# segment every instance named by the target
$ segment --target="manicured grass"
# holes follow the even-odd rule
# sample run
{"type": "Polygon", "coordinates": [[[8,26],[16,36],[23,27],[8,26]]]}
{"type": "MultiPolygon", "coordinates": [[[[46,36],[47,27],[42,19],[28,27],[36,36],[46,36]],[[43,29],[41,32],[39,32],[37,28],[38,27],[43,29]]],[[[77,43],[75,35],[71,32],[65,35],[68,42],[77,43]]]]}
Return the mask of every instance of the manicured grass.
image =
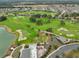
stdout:
{"type": "MultiPolygon", "coordinates": [[[[37,40],[34,39],[37,37],[38,32],[39,28],[41,30],[47,30],[48,28],[52,28],[52,32],[58,35],[60,34],[58,33],[63,33],[62,37],[63,36],[67,38],[78,39],[79,39],[79,25],[78,27],[79,23],[75,24],[70,23],[69,21],[65,20],[65,25],[64,26],[60,25],[61,23],[59,19],[51,19],[51,22],[50,23],[46,23],[42,25],[37,25],[34,23],[30,22],[29,18],[31,17],[25,16],[8,16],[6,21],[0,22],[0,25],[5,25],[11,28],[13,32],[14,32],[19,29],[22,30],[24,37],[27,37],[27,39],[20,42],[22,43],[26,43],[29,44],[30,43],[34,43],[38,41],[38,40],[41,42],[42,41],[46,41],[41,39],[42,38],[39,39],[37,40]],[[63,27],[67,29],[68,29],[69,32],[75,35],[74,37],[67,37],[65,32],[58,31],[59,27],[60,28],[63,27]]],[[[15,12],[17,13],[30,14],[51,14],[51,12],[39,11],[30,11],[28,12],[15,12]]],[[[38,20],[42,20],[42,22],[47,22],[48,18],[41,18],[38,20]]],[[[54,15],[57,13],[52,13],[54,15]]]]}

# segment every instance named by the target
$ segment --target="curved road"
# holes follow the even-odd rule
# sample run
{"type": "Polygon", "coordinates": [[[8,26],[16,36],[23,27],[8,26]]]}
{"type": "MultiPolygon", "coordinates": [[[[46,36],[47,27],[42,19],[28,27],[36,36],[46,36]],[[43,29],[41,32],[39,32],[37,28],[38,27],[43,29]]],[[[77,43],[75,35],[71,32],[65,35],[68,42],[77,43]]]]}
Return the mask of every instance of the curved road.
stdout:
{"type": "Polygon", "coordinates": [[[60,47],[56,50],[47,56],[47,58],[55,58],[58,54],[58,56],[62,55],[63,52],[70,51],[74,49],[75,49],[79,48],[79,44],[75,43],[74,44],[70,44],[64,45],[60,47]]]}

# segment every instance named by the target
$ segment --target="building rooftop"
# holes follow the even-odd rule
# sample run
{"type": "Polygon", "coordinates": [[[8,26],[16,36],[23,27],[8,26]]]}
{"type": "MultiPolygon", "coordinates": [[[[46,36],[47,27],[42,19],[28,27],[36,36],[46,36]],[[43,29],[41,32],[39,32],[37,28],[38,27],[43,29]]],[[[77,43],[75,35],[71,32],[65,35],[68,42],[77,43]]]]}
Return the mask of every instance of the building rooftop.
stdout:
{"type": "Polygon", "coordinates": [[[24,48],[21,53],[20,56],[20,58],[36,58],[37,56],[36,44],[31,44],[33,45],[29,45],[29,48],[24,48]]]}
{"type": "Polygon", "coordinates": [[[31,58],[31,52],[30,48],[26,48],[22,51],[22,55],[21,53],[20,58],[31,58]]]}

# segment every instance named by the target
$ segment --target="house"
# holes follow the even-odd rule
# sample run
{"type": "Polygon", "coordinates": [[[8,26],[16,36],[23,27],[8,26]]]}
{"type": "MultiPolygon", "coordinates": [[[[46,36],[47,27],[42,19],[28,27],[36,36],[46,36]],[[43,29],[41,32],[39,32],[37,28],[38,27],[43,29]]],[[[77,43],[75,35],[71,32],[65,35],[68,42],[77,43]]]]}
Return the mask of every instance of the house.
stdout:
{"type": "Polygon", "coordinates": [[[37,53],[36,46],[38,45],[34,44],[30,44],[29,47],[30,48],[24,48],[21,53],[20,56],[20,58],[37,58],[37,53]]]}
{"type": "Polygon", "coordinates": [[[20,56],[20,58],[31,58],[31,49],[29,48],[24,48],[20,56]]]}

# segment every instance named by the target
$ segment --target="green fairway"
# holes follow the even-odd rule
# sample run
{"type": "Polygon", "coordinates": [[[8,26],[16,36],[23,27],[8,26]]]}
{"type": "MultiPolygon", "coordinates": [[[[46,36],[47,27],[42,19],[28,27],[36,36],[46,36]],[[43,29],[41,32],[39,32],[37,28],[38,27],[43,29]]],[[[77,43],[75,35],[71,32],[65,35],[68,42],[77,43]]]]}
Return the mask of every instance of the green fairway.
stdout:
{"type": "MultiPolygon", "coordinates": [[[[36,43],[38,40],[39,42],[43,39],[39,39],[37,40],[35,39],[37,36],[39,28],[41,30],[47,30],[48,28],[52,28],[52,32],[58,35],[60,35],[61,32],[63,34],[61,35],[67,38],[78,39],[79,39],[79,25],[78,27],[79,23],[75,24],[70,23],[70,22],[65,20],[65,25],[64,26],[59,24],[61,24],[61,23],[59,19],[54,19],[52,18],[50,23],[44,23],[47,22],[48,18],[47,17],[43,18],[37,18],[35,19],[40,20],[45,24],[41,25],[37,25],[36,23],[32,23],[29,19],[31,17],[27,16],[7,16],[7,20],[2,22],[0,22],[0,25],[5,25],[12,29],[13,32],[15,32],[15,31],[20,29],[21,30],[22,30],[24,38],[25,37],[27,37],[27,39],[20,42],[22,43],[26,43],[27,44],[32,43],[36,43]],[[73,34],[75,36],[71,37],[66,36],[67,33],[66,32],[58,31],[59,27],[60,29],[61,27],[66,28],[68,31],[69,32],[73,34]]],[[[18,14],[42,14],[53,15],[53,16],[57,13],[42,11],[30,11],[26,12],[15,12],[18,14]]]]}

